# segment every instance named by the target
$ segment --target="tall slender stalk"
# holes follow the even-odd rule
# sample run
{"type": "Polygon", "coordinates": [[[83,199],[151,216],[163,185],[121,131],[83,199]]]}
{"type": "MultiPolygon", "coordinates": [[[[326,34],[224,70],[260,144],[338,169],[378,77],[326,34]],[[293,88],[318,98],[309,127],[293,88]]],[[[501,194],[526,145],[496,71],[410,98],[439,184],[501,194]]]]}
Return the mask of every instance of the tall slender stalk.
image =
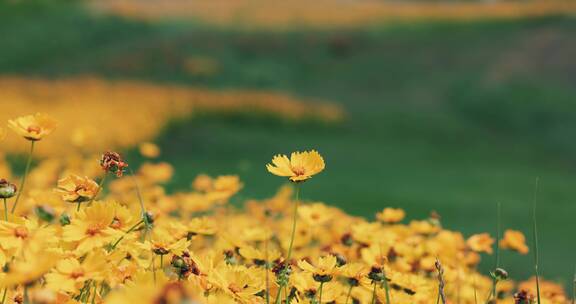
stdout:
{"type": "Polygon", "coordinates": [[[4,304],[6,299],[8,288],[4,288],[3,294],[2,298],[0,302],[2,304],[4,304]]]}
{"type": "Polygon", "coordinates": [[[377,284],[376,282],[372,283],[374,284],[372,295],[371,304],[375,304],[376,302],[376,294],[377,284]]]}
{"type": "Polygon", "coordinates": [[[18,192],[13,206],[11,210],[12,215],[15,211],[21,195],[23,193],[26,179],[31,165],[33,154],[34,149],[35,141],[30,141],[31,143],[27,161],[25,169],[24,174],[22,177],[20,185],[18,189],[18,192]]]}
{"type": "Polygon", "coordinates": [[[133,231],[144,222],[142,221],[144,220],[140,220],[139,222],[134,225],[120,237],[119,237],[111,247],[111,251],[115,249],[118,244],[123,240],[125,236],[133,231]]]}
{"type": "MultiPolygon", "coordinates": [[[[499,241],[500,243],[501,229],[501,203],[497,201],[497,218],[496,233],[495,254],[495,258],[494,273],[500,266],[500,246],[499,241]]],[[[498,280],[494,274],[492,274],[492,293],[491,291],[492,298],[495,302],[497,295],[497,286],[498,280]]]]}
{"type": "Polygon", "coordinates": [[[533,246],[534,266],[536,282],[537,300],[537,304],[541,303],[540,295],[539,276],[539,254],[538,250],[539,246],[538,246],[537,223],[536,213],[537,209],[537,198],[539,187],[539,177],[537,177],[535,181],[535,185],[533,197],[533,203],[532,218],[533,226],[532,224],[533,232],[533,246]]]}
{"type": "Polygon", "coordinates": [[[8,213],[7,200],[5,197],[3,200],[4,205],[5,221],[8,221],[8,213]]]}
{"type": "MultiPolygon", "coordinates": [[[[287,272],[289,266],[289,262],[291,257],[295,235],[298,215],[299,197],[300,187],[297,182],[295,185],[295,198],[293,210],[292,228],[291,233],[291,237],[287,254],[287,257],[285,262],[285,266],[283,270],[285,272],[287,272]]],[[[286,288],[285,284],[281,284],[279,288],[278,293],[275,300],[275,304],[279,303],[281,295],[281,291],[286,288]]]]}
{"type": "Polygon", "coordinates": [[[319,302],[317,303],[321,304],[322,302],[322,294],[324,282],[322,282],[320,283],[319,292],[319,302]]]}
{"type": "Polygon", "coordinates": [[[354,285],[350,284],[347,294],[347,295],[346,299],[345,304],[348,304],[351,294],[353,286],[354,285]]]}
{"type": "Polygon", "coordinates": [[[386,304],[391,304],[390,297],[390,292],[387,278],[385,269],[382,266],[383,279],[383,283],[382,283],[385,290],[386,302],[386,304]]]}

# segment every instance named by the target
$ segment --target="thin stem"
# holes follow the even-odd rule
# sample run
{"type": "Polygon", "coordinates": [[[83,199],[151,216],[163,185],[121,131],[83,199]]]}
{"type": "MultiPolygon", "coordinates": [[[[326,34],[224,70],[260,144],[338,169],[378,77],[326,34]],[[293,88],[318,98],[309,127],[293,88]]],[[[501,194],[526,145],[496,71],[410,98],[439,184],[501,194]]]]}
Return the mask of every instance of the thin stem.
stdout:
{"type": "Polygon", "coordinates": [[[80,211],[81,203],[81,201],[79,201],[77,202],[77,206],[76,210],[77,212],[80,211]]]}
{"type": "Polygon", "coordinates": [[[533,210],[532,214],[533,226],[533,242],[534,262],[534,266],[536,282],[537,300],[537,304],[541,303],[540,297],[539,274],[539,254],[538,250],[539,246],[538,246],[537,223],[536,215],[537,207],[537,199],[539,184],[539,177],[536,177],[535,184],[533,200],[533,210]]]}
{"type": "Polygon", "coordinates": [[[383,286],[385,290],[386,300],[386,304],[390,304],[391,303],[390,298],[390,292],[387,279],[386,273],[384,267],[382,267],[383,277],[383,286]]]}
{"type": "Polygon", "coordinates": [[[497,202],[497,227],[496,234],[495,255],[495,265],[494,270],[500,267],[500,244],[499,244],[501,233],[501,226],[502,212],[501,202],[497,202]]]}
{"type": "Polygon", "coordinates": [[[18,188],[18,192],[13,206],[11,211],[12,215],[15,211],[19,200],[22,193],[23,193],[26,179],[31,165],[33,153],[34,149],[35,141],[31,141],[31,143],[27,161],[25,169],[24,174],[21,180],[20,187],[18,188]]]}
{"type": "Polygon", "coordinates": [[[322,302],[322,294],[324,282],[322,282],[320,283],[319,292],[319,304],[323,303],[322,302]]]}
{"type": "Polygon", "coordinates": [[[293,220],[292,225],[291,238],[287,255],[287,262],[290,260],[292,251],[293,249],[293,245],[295,236],[297,220],[298,216],[297,211],[298,213],[299,198],[300,186],[296,183],[295,190],[295,199],[293,211],[293,220]]]}
{"type": "Polygon", "coordinates": [[[94,282],[94,292],[91,302],[91,304],[95,304],[97,293],[98,293],[97,288],[97,284],[98,283],[94,282]]]}
{"type": "Polygon", "coordinates": [[[576,304],[576,266],[574,269],[574,280],[572,282],[572,304],[576,304]]]}
{"type": "Polygon", "coordinates": [[[111,251],[115,249],[118,244],[119,244],[121,240],[123,240],[125,236],[133,231],[140,225],[143,223],[143,220],[141,220],[130,228],[129,230],[125,232],[125,234],[120,237],[111,247],[111,251]]]}
{"type": "MultiPolygon", "coordinates": [[[[103,188],[103,186],[108,175],[106,171],[105,171],[104,175],[100,181],[98,185],[98,187],[95,193],[92,198],[88,201],[88,205],[91,205],[92,203],[97,197],[103,188]]],[[[78,209],[79,211],[79,206],[78,209]]]]}
{"type": "Polygon", "coordinates": [[[354,285],[350,285],[349,289],[348,290],[346,299],[345,304],[348,304],[351,294],[353,286],[354,285]]]}
{"type": "Polygon", "coordinates": [[[376,282],[372,283],[374,284],[372,295],[371,304],[375,304],[376,298],[376,292],[377,286],[376,282]]]}
{"type": "Polygon", "coordinates": [[[269,266],[268,261],[269,257],[268,246],[268,238],[266,238],[264,242],[265,252],[265,262],[264,266],[265,276],[266,292],[265,296],[266,300],[266,304],[270,304],[270,291],[269,272],[268,270],[269,266]]]}
{"type": "Polygon", "coordinates": [[[23,303],[26,304],[30,303],[29,301],[28,290],[28,286],[25,285],[24,287],[23,298],[23,303]]]}
{"type": "Polygon", "coordinates": [[[4,290],[1,302],[0,303],[3,304],[5,303],[6,295],[7,297],[7,292],[8,288],[4,288],[4,290]]]}
{"type": "Polygon", "coordinates": [[[5,221],[8,221],[8,214],[7,199],[5,198],[3,199],[4,205],[5,221]]]}
{"type": "MultiPolygon", "coordinates": [[[[292,252],[296,229],[297,219],[297,214],[299,202],[299,195],[300,189],[299,184],[295,184],[295,199],[293,211],[292,228],[291,233],[291,237],[289,245],[288,254],[287,252],[286,264],[283,271],[287,271],[292,252]]],[[[278,304],[279,302],[282,290],[285,288],[285,284],[281,284],[278,293],[275,300],[275,304],[278,304]]]]}

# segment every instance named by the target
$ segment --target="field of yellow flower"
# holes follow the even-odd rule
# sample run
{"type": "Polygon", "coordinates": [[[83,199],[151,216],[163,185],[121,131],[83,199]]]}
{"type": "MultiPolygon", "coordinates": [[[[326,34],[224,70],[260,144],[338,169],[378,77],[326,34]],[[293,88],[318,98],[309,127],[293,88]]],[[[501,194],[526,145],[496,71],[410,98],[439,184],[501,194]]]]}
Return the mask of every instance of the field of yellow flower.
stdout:
{"type": "MultiPolygon", "coordinates": [[[[471,303],[569,303],[562,287],[538,277],[518,283],[499,265],[499,252],[504,249],[528,255],[525,235],[512,229],[494,234],[482,233],[465,238],[461,233],[444,229],[438,215],[433,213],[428,218],[406,222],[404,210],[389,206],[377,213],[374,221],[349,215],[324,203],[301,201],[300,193],[312,187],[330,167],[316,150],[273,156],[269,164],[263,159],[262,169],[286,179],[288,185],[280,189],[274,197],[262,201],[246,200],[241,208],[232,207],[230,200],[247,182],[234,175],[216,176],[200,175],[190,182],[190,191],[168,194],[162,185],[172,178],[173,169],[170,164],[153,160],[160,148],[150,142],[142,146],[140,152],[150,159],[138,168],[131,168],[130,160],[115,152],[105,150],[97,160],[78,153],[65,158],[41,158],[35,166],[30,165],[36,147],[49,144],[56,132],[68,132],[58,126],[66,121],[58,121],[46,114],[36,114],[9,119],[7,126],[22,146],[30,150],[24,172],[10,172],[6,165],[0,184],[0,197],[3,201],[0,224],[0,303],[335,303],[471,303]],[[493,271],[486,275],[477,271],[481,256],[496,255],[493,271]]],[[[8,131],[1,127],[0,140],[4,140],[8,131]]]]}

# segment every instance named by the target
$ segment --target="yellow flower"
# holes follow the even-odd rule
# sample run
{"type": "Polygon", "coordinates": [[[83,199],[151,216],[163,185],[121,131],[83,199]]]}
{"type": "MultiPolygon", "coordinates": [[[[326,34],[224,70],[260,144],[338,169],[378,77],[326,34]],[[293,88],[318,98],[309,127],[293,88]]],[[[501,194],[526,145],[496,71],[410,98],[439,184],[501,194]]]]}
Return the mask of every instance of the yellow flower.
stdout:
{"type": "Polygon", "coordinates": [[[525,237],[523,233],[519,231],[511,230],[506,230],[504,234],[504,238],[500,242],[500,246],[505,249],[513,250],[518,252],[521,254],[527,254],[529,251],[528,247],[525,242],[525,237]]]}
{"type": "Polygon", "coordinates": [[[265,285],[265,279],[260,276],[261,272],[242,266],[234,266],[224,265],[218,268],[213,272],[209,274],[209,280],[213,282],[217,287],[225,293],[236,299],[241,303],[257,303],[261,299],[257,294],[266,288],[265,285]]]}
{"type": "Polygon", "coordinates": [[[316,281],[321,282],[326,282],[331,281],[334,276],[338,274],[340,270],[338,266],[337,258],[332,255],[327,255],[329,256],[320,257],[317,262],[315,266],[304,260],[297,261],[298,267],[304,271],[311,274],[316,281]]]}
{"type": "Polygon", "coordinates": [[[197,191],[202,192],[206,192],[210,191],[213,187],[213,180],[209,175],[203,174],[199,174],[194,180],[192,184],[192,188],[197,191]]]}
{"type": "Polygon", "coordinates": [[[94,253],[90,254],[80,263],[76,258],[71,258],[60,260],[56,265],[55,270],[46,275],[47,287],[55,291],[63,291],[73,293],[78,291],[84,284],[87,280],[102,280],[101,272],[105,269],[107,262],[104,255],[99,250],[94,253]]]}
{"type": "Polygon", "coordinates": [[[298,210],[299,216],[308,224],[314,226],[322,225],[326,223],[332,219],[334,215],[333,210],[329,208],[325,205],[321,203],[316,203],[314,204],[301,206],[298,210]]]}
{"type": "Polygon", "coordinates": [[[38,248],[24,251],[22,257],[11,262],[7,266],[4,273],[0,272],[0,287],[6,287],[10,288],[21,284],[26,285],[32,284],[39,279],[51,269],[55,264],[59,256],[55,252],[38,248]]]}
{"type": "Polygon", "coordinates": [[[96,202],[91,206],[89,206],[77,213],[75,218],[72,219],[71,224],[63,228],[62,238],[64,241],[71,242],[76,244],[76,251],[79,253],[85,253],[95,248],[101,247],[113,241],[123,233],[112,228],[115,213],[114,209],[101,202],[96,202]]]}
{"type": "Polygon", "coordinates": [[[493,240],[488,233],[482,233],[480,234],[476,234],[471,236],[466,242],[466,243],[470,249],[476,252],[484,252],[489,254],[493,254],[493,250],[492,246],[494,242],[494,238],[493,240]]]}
{"type": "Polygon", "coordinates": [[[48,135],[53,132],[57,125],[57,121],[45,114],[38,113],[36,114],[19,117],[13,120],[8,120],[8,126],[15,132],[26,139],[33,141],[41,140],[44,136],[48,135]]]}
{"type": "Polygon", "coordinates": [[[156,144],[149,142],[144,142],[139,145],[139,150],[140,154],[148,158],[157,158],[160,154],[160,149],[156,144]]]}
{"type": "Polygon", "coordinates": [[[397,223],[403,220],[405,216],[405,214],[404,210],[397,208],[399,209],[391,208],[385,208],[383,211],[376,214],[376,218],[380,221],[384,223],[389,224],[397,223]]]}
{"type": "Polygon", "coordinates": [[[97,193],[99,189],[99,185],[88,177],[81,177],[75,174],[71,174],[66,177],[59,180],[55,192],[61,194],[63,200],[69,202],[83,202],[88,201],[94,197],[97,193]]]}
{"type": "Polygon", "coordinates": [[[218,176],[212,183],[212,188],[207,195],[208,199],[212,201],[220,202],[224,202],[241,190],[243,186],[238,176],[234,175],[226,175],[222,176],[218,176]]]}
{"type": "Polygon", "coordinates": [[[285,155],[277,155],[273,157],[272,164],[267,164],[266,168],[271,173],[278,176],[288,177],[293,182],[299,182],[304,181],[321,172],[325,167],[324,161],[321,155],[317,151],[313,150],[312,151],[298,152],[293,152],[290,157],[290,159],[285,155]]]}
{"type": "Polygon", "coordinates": [[[241,256],[259,266],[264,265],[266,261],[270,262],[280,258],[280,252],[274,249],[270,249],[267,253],[265,250],[260,250],[255,248],[251,246],[245,246],[241,248],[240,247],[239,252],[241,256]]]}
{"type": "Polygon", "coordinates": [[[0,141],[2,141],[6,136],[6,130],[4,128],[0,128],[0,141]]]}

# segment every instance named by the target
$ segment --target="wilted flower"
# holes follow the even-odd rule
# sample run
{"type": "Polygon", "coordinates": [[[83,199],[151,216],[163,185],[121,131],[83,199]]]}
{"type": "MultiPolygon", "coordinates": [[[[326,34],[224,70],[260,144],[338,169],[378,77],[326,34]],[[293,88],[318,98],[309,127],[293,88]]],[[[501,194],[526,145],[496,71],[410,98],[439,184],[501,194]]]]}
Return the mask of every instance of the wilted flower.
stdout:
{"type": "Polygon", "coordinates": [[[55,192],[61,194],[63,200],[69,202],[83,202],[91,200],[98,193],[99,187],[97,183],[87,177],[81,177],[77,175],[71,174],[66,177],[59,180],[55,192]]]}
{"type": "Polygon", "coordinates": [[[8,126],[15,132],[26,139],[33,141],[41,140],[44,136],[48,135],[53,132],[57,125],[57,121],[45,114],[38,113],[36,114],[19,117],[13,120],[8,120],[8,126]]]}
{"type": "Polygon", "coordinates": [[[5,179],[0,179],[0,198],[4,199],[13,197],[16,193],[17,191],[17,187],[13,184],[9,182],[5,179]]]}
{"type": "Polygon", "coordinates": [[[110,172],[115,173],[117,177],[121,177],[123,175],[124,171],[128,166],[128,164],[124,162],[122,158],[119,153],[115,152],[107,151],[102,156],[100,162],[102,169],[106,172],[110,172]]]}
{"type": "Polygon", "coordinates": [[[298,152],[293,152],[290,157],[290,159],[285,155],[277,155],[273,157],[272,164],[267,164],[266,168],[271,173],[278,176],[288,177],[293,182],[301,182],[308,179],[324,170],[325,166],[324,160],[320,154],[317,151],[313,150],[312,151],[298,152]]]}
{"type": "Polygon", "coordinates": [[[502,240],[500,240],[500,244],[501,248],[516,251],[521,254],[527,254],[529,251],[528,247],[525,242],[525,237],[523,233],[519,231],[511,230],[505,230],[504,236],[502,240]]]}

